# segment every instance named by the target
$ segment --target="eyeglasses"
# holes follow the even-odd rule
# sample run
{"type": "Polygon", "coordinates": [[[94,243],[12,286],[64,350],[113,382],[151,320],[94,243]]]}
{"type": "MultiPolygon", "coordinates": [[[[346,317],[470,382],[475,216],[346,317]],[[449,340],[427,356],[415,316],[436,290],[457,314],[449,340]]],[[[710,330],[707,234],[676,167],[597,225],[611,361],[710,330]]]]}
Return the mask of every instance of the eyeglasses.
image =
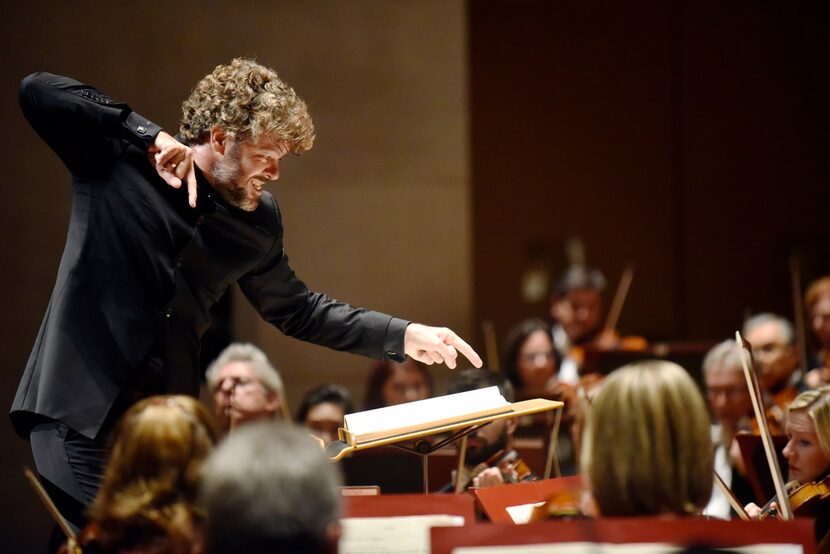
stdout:
{"type": "Polygon", "coordinates": [[[547,362],[553,359],[554,355],[552,351],[542,352],[528,353],[522,354],[521,359],[525,362],[531,364],[535,363],[541,358],[543,362],[547,362]]]}
{"type": "Polygon", "coordinates": [[[771,342],[759,345],[754,345],[752,350],[754,355],[765,354],[770,354],[777,351],[783,350],[787,345],[780,343],[771,342]]]}
{"type": "Polygon", "coordinates": [[[745,387],[708,387],[706,392],[708,397],[713,398],[723,395],[732,398],[743,396],[748,394],[748,389],[745,387]]]}

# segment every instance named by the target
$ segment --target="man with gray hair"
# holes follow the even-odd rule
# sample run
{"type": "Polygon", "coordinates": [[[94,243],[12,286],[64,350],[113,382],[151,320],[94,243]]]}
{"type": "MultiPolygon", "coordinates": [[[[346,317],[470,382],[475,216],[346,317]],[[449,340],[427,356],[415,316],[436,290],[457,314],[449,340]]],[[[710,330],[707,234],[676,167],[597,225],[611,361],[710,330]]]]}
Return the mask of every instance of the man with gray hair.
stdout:
{"type": "MultiPolygon", "coordinates": [[[[741,358],[743,350],[739,350],[734,340],[727,340],[718,344],[709,351],[704,359],[703,370],[708,402],[713,417],[712,440],[715,447],[714,458],[714,467],[718,474],[744,504],[753,498],[751,488],[743,472],[739,449],[734,438],[736,434],[749,428],[748,417],[752,408],[750,395],[743,372],[741,358]]],[[[710,502],[704,510],[704,514],[721,518],[729,518],[731,513],[730,505],[719,489],[715,486],[710,502]]]]}
{"type": "Polygon", "coordinates": [[[216,415],[221,427],[226,432],[240,424],[256,420],[274,418],[280,411],[284,404],[284,389],[281,377],[260,349],[250,343],[234,343],[223,350],[215,361],[211,363],[206,373],[207,384],[212,396],[216,415]]]}
{"type": "Polygon", "coordinates": [[[198,503],[206,510],[208,522],[205,534],[206,551],[212,554],[289,552],[297,554],[336,553],[340,534],[339,518],[341,508],[340,492],[341,478],[337,469],[307,432],[280,422],[260,422],[246,426],[223,441],[205,464],[198,503]]]}
{"type": "Polygon", "coordinates": [[[792,324],[784,317],[770,313],[761,313],[752,317],[745,322],[742,333],[745,339],[752,344],[754,358],[757,363],[761,378],[761,385],[771,396],[771,400],[780,396],[780,401],[774,400],[777,405],[786,404],[796,397],[801,387],[801,372],[798,367],[799,363],[792,324]]]}

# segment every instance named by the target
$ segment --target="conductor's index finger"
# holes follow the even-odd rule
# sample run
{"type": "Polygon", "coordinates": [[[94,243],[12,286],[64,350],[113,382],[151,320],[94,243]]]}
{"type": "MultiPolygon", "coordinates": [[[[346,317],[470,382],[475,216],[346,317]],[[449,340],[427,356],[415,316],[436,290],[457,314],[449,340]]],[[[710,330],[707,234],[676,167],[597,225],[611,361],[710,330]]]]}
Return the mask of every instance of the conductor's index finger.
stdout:
{"type": "Polygon", "coordinates": [[[463,355],[477,368],[483,367],[483,362],[479,355],[475,351],[474,349],[456,334],[454,333],[447,337],[446,343],[452,346],[463,355]]]}

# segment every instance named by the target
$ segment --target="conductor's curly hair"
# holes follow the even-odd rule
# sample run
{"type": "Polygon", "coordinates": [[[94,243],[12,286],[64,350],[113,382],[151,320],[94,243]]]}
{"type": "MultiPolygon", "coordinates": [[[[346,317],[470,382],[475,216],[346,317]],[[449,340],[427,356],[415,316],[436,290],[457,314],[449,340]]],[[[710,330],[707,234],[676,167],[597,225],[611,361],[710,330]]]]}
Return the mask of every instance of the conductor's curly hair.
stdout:
{"type": "Polygon", "coordinates": [[[241,140],[254,139],[265,136],[285,141],[290,152],[297,154],[311,149],[315,136],[314,127],[305,102],[278,75],[274,70],[263,66],[250,59],[236,58],[226,65],[220,65],[198,82],[189,97],[182,104],[183,115],[180,126],[180,132],[186,143],[193,145],[208,142],[212,127],[219,126],[226,132],[241,140]]]}

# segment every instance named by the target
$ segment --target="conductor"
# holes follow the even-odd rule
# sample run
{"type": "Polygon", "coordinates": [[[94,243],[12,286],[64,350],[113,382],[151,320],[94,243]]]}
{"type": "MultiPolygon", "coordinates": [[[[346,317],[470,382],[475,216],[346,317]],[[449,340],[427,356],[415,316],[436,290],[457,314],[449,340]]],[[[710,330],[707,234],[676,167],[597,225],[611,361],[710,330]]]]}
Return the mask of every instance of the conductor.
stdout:
{"type": "Polygon", "coordinates": [[[450,329],[424,326],[381,313],[355,307],[309,290],[290,268],[283,246],[283,229],[278,204],[264,186],[279,177],[279,161],[289,153],[297,154],[311,149],[316,134],[304,102],[273,70],[247,59],[234,59],[201,79],[185,102],[179,134],[175,138],[125,104],[73,79],[48,73],[35,73],[22,80],[19,97],[22,111],[33,128],[61,159],[72,176],[72,206],[67,240],[52,295],[9,414],[17,433],[30,440],[37,469],[64,516],[78,528],[83,524],[83,510],[95,496],[105,462],[107,431],[133,402],[156,393],[197,395],[200,339],[209,324],[211,307],[234,282],[263,318],[287,335],[310,342],[379,359],[404,360],[407,355],[427,364],[444,363],[454,369],[458,352],[480,367],[480,356],[450,329]]]}

